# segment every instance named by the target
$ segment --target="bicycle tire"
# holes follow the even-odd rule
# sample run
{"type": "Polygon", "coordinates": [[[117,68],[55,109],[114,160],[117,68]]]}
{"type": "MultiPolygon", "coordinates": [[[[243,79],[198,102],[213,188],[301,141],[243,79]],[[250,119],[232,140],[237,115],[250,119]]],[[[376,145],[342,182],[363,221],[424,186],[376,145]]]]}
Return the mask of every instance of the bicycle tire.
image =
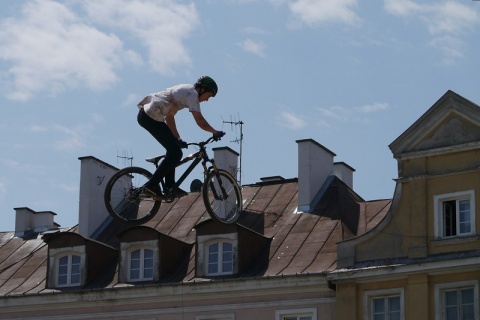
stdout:
{"type": "Polygon", "coordinates": [[[128,167],[118,171],[111,177],[106,186],[104,196],[105,205],[112,218],[119,222],[133,226],[144,224],[153,218],[160,208],[161,201],[153,199],[150,195],[143,193],[143,185],[151,178],[152,174],[146,169],[139,167],[128,167]]]}
{"type": "Polygon", "coordinates": [[[240,188],[235,178],[231,174],[224,170],[219,169],[217,173],[212,169],[207,175],[205,179],[202,191],[203,195],[203,200],[208,213],[213,219],[225,224],[234,224],[238,219],[242,210],[242,197],[240,188]],[[220,186],[224,187],[227,198],[225,198],[221,189],[220,186]]]}

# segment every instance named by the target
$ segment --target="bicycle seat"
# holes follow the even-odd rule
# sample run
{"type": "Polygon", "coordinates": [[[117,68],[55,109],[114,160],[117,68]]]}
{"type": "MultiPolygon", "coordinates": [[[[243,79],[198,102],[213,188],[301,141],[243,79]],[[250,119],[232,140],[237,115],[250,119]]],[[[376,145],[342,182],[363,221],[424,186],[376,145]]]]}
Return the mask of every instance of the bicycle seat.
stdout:
{"type": "Polygon", "coordinates": [[[161,160],[162,159],[166,156],[164,155],[160,155],[162,156],[158,156],[144,159],[147,160],[145,161],[152,163],[156,165],[158,165],[158,164],[161,160]]]}

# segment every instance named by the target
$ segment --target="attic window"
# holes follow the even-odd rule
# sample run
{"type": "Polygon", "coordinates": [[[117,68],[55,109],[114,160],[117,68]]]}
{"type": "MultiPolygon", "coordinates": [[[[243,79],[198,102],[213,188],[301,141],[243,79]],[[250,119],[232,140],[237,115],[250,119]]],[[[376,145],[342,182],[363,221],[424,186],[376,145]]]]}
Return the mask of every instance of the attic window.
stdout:
{"type": "Polygon", "coordinates": [[[129,253],[129,281],[153,280],[154,253],[154,251],[150,249],[145,249],[141,248],[133,251],[129,253]]]}
{"type": "Polygon", "coordinates": [[[58,273],[57,283],[58,287],[75,286],[79,286],[81,283],[81,257],[78,255],[72,254],[63,256],[58,259],[58,273]]]}
{"type": "Polygon", "coordinates": [[[84,285],[86,276],[85,259],[85,246],[77,246],[73,247],[49,249],[48,288],[70,287],[79,286],[84,285]]]}
{"type": "Polygon", "coordinates": [[[231,234],[213,235],[203,236],[199,236],[197,240],[198,245],[197,266],[197,276],[219,276],[236,274],[238,269],[238,255],[237,251],[238,239],[236,232],[231,234]]]}
{"type": "Polygon", "coordinates": [[[473,190],[468,191],[458,192],[434,196],[435,226],[435,236],[440,239],[473,235],[475,232],[475,195],[473,190]]]}
{"type": "Polygon", "coordinates": [[[150,241],[128,242],[121,243],[120,279],[121,282],[129,282],[150,281],[159,279],[159,259],[158,240],[148,240],[150,241]]]}
{"type": "Polygon", "coordinates": [[[207,275],[223,275],[232,274],[233,272],[234,249],[234,245],[232,241],[218,241],[220,242],[215,242],[208,245],[208,254],[207,261],[208,265],[207,270],[207,275]]]}

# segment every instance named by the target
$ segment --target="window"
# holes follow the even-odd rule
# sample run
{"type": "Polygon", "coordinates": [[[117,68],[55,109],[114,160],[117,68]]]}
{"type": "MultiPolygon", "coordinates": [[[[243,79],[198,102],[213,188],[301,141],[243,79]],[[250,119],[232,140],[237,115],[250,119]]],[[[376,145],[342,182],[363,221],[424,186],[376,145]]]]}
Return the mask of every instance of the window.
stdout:
{"type": "Polygon", "coordinates": [[[74,247],[49,248],[48,260],[47,283],[47,288],[52,288],[82,286],[85,284],[87,270],[85,264],[86,259],[85,246],[72,246],[74,247]]]}
{"type": "Polygon", "coordinates": [[[233,274],[233,254],[234,256],[233,248],[233,244],[230,242],[219,242],[208,245],[208,275],[216,275],[233,274]]]}
{"type": "Polygon", "coordinates": [[[57,282],[57,287],[77,286],[81,284],[81,257],[78,255],[71,254],[62,256],[58,259],[57,282]]]}
{"type": "Polygon", "coordinates": [[[390,296],[388,297],[382,297],[374,298],[371,300],[372,320],[400,320],[400,316],[401,312],[400,307],[400,296],[390,296]]]}
{"type": "Polygon", "coordinates": [[[153,250],[149,249],[137,249],[137,250],[130,252],[129,265],[129,281],[151,280],[153,279],[154,267],[154,254],[153,250]]]}
{"type": "Polygon", "coordinates": [[[316,308],[304,308],[306,309],[302,309],[282,310],[276,311],[275,318],[275,320],[317,320],[317,312],[316,308]]]}
{"type": "Polygon", "coordinates": [[[403,288],[395,288],[391,289],[379,290],[365,292],[364,297],[364,319],[379,320],[400,320],[404,319],[404,292],[403,288]]]}
{"type": "Polygon", "coordinates": [[[434,196],[435,224],[435,236],[438,238],[447,238],[471,235],[475,233],[475,211],[474,190],[459,192],[434,196]]]}
{"type": "Polygon", "coordinates": [[[203,235],[197,237],[197,248],[196,267],[197,277],[210,276],[232,275],[238,273],[238,253],[237,249],[238,243],[238,237],[237,233],[228,233],[230,234],[212,235],[203,235]]]}
{"type": "Polygon", "coordinates": [[[159,280],[160,274],[160,257],[158,240],[146,240],[148,241],[126,242],[122,242],[120,245],[120,259],[119,282],[154,281],[159,280]]]}
{"type": "Polygon", "coordinates": [[[470,320],[478,319],[479,314],[478,305],[475,304],[475,301],[478,301],[478,285],[476,281],[466,281],[464,282],[452,283],[436,285],[436,290],[435,294],[436,302],[436,319],[447,320],[470,320]]]}

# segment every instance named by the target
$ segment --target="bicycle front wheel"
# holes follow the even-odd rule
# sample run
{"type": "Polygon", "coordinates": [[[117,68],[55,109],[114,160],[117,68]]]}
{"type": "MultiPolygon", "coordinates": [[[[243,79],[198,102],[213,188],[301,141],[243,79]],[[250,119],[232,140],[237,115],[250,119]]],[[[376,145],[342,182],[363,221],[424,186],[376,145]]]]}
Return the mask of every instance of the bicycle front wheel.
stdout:
{"type": "Polygon", "coordinates": [[[161,201],[153,199],[151,195],[143,192],[143,186],[150,178],[153,175],[145,169],[138,167],[127,167],[114,174],[108,182],[105,189],[104,200],[106,207],[109,213],[115,220],[128,225],[136,226],[147,222],[153,218],[160,208],[161,201]]]}
{"type": "Polygon", "coordinates": [[[203,200],[208,213],[214,219],[222,223],[229,224],[235,223],[239,217],[242,209],[242,200],[240,187],[235,179],[231,174],[224,170],[219,169],[217,173],[213,170],[207,174],[203,187],[203,200]]]}

